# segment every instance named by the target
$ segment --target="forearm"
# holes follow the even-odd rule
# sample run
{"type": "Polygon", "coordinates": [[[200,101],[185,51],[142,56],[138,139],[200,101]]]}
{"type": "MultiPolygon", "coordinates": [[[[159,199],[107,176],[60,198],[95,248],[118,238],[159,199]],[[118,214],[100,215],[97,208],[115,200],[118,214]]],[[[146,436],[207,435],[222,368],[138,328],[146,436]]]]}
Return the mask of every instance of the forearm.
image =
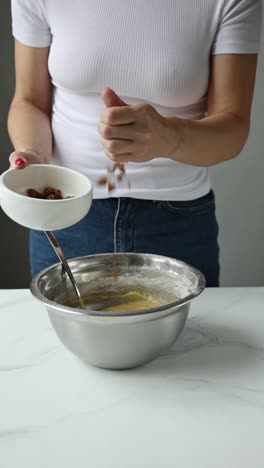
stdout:
{"type": "Polygon", "coordinates": [[[52,133],[49,115],[39,109],[28,101],[16,101],[14,100],[10,108],[8,119],[8,129],[10,137],[15,149],[19,151],[31,151],[37,154],[41,162],[46,163],[51,159],[52,151],[52,133]]]}
{"type": "Polygon", "coordinates": [[[206,167],[214,165],[233,158],[240,153],[247,139],[249,131],[249,124],[232,113],[220,113],[222,114],[213,115],[198,121],[192,120],[182,120],[174,118],[168,118],[168,124],[171,130],[171,137],[176,143],[172,147],[169,157],[179,162],[195,166],[206,167]]]}

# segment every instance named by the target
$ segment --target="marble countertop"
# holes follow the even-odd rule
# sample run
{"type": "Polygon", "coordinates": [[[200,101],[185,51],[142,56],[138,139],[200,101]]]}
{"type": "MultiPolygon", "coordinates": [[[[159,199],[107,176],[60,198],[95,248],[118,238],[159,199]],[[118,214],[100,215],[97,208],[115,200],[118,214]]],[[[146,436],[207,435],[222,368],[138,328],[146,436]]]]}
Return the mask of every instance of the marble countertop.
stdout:
{"type": "Polygon", "coordinates": [[[171,350],[146,366],[128,371],[108,371],[85,366],[65,349],[52,330],[45,308],[32,298],[28,290],[0,290],[0,468],[146,468],[264,468],[264,288],[251,288],[207,290],[193,302],[189,320],[180,338],[171,350]]]}

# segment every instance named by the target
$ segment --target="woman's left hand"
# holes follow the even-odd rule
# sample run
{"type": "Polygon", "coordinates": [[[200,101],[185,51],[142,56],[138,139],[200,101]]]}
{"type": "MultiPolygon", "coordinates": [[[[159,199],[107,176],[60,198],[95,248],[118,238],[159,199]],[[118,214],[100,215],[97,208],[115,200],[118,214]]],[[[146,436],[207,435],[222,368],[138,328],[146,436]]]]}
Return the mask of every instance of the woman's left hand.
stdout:
{"type": "Polygon", "coordinates": [[[106,155],[114,162],[142,162],[149,161],[156,157],[165,157],[169,158],[171,153],[174,151],[177,144],[177,136],[180,142],[180,133],[175,137],[175,130],[169,124],[169,120],[160,115],[151,105],[147,104],[128,105],[124,102],[110,89],[106,88],[101,95],[107,108],[102,113],[98,128],[106,155]]]}

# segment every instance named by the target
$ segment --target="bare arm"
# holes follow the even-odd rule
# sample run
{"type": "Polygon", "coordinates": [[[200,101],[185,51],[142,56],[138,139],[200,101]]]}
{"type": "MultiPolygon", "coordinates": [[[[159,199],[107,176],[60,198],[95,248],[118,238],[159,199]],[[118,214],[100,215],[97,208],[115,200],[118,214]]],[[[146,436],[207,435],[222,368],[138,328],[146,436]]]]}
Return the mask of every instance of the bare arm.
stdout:
{"type": "Polygon", "coordinates": [[[11,166],[16,167],[15,161],[18,157],[23,158],[27,163],[47,162],[50,160],[52,152],[52,134],[50,122],[52,99],[52,86],[50,77],[48,71],[48,60],[49,48],[34,48],[26,46],[16,41],[15,48],[16,91],[10,109],[8,119],[8,128],[10,137],[14,146],[15,151],[10,157],[11,166]]]}
{"type": "MultiPolygon", "coordinates": [[[[183,127],[178,146],[172,153],[172,158],[178,161],[199,166],[210,166],[232,158],[238,155],[241,151],[247,140],[250,128],[250,118],[255,79],[257,59],[257,55],[216,55],[212,57],[210,84],[208,98],[208,117],[199,121],[183,120],[183,127]]],[[[171,123],[175,128],[175,123],[171,118],[171,123]]]]}
{"type": "Polygon", "coordinates": [[[255,80],[257,55],[212,55],[210,83],[208,97],[208,117],[198,121],[181,119],[176,117],[167,118],[162,116],[151,106],[147,104],[128,106],[110,89],[104,90],[103,95],[106,107],[102,114],[98,127],[106,153],[112,161],[121,162],[133,161],[138,162],[147,161],[157,157],[165,157],[190,165],[205,167],[214,165],[237,156],[241,151],[249,135],[251,109],[255,80]]]}

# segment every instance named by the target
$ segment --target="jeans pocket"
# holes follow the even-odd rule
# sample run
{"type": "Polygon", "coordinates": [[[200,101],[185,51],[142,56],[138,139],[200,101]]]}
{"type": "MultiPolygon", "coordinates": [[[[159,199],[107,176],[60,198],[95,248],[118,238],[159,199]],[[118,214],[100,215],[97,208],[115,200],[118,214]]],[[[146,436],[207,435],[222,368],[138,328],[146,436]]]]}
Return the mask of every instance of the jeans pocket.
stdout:
{"type": "Polygon", "coordinates": [[[164,201],[160,202],[162,206],[166,208],[168,211],[177,213],[178,214],[199,214],[210,211],[215,209],[215,198],[214,193],[212,190],[204,196],[197,199],[185,201],[164,201]]]}

